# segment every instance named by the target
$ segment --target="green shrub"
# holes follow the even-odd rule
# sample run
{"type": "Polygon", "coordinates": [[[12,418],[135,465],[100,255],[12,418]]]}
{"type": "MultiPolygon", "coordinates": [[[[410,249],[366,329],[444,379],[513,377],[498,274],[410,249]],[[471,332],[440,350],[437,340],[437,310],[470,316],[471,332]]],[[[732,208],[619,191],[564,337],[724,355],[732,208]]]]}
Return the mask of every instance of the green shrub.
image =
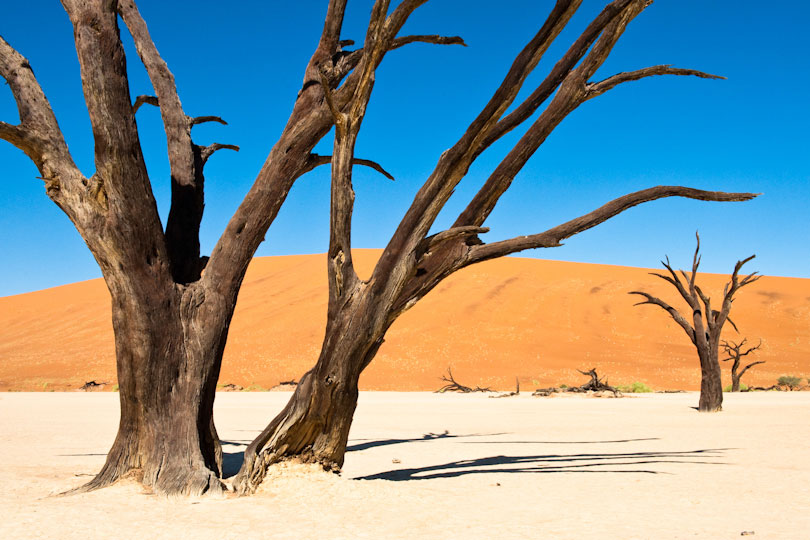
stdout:
{"type": "MultiPolygon", "coordinates": [[[[740,385],[740,391],[747,391],[749,387],[745,384],[741,382],[740,385]]],[[[730,384],[723,388],[723,392],[731,392],[732,390],[732,385],[730,384]]]]}
{"type": "Polygon", "coordinates": [[[257,391],[261,392],[266,390],[265,388],[261,386],[256,384],[253,384],[243,389],[245,390],[243,391],[257,391]]]}
{"type": "Polygon", "coordinates": [[[564,384],[562,384],[558,387],[562,389],[567,389],[568,387],[568,385],[564,384]]]}
{"type": "Polygon", "coordinates": [[[114,384],[112,390],[114,392],[118,392],[119,390],[119,386],[118,384],[114,384]]]}
{"type": "Polygon", "coordinates": [[[799,387],[801,383],[801,377],[789,375],[785,375],[778,378],[777,384],[781,386],[787,386],[791,389],[795,389],[799,387]]]}
{"type": "Polygon", "coordinates": [[[626,393],[649,393],[654,392],[649,386],[642,382],[637,381],[629,385],[622,385],[616,386],[620,391],[626,393]]]}

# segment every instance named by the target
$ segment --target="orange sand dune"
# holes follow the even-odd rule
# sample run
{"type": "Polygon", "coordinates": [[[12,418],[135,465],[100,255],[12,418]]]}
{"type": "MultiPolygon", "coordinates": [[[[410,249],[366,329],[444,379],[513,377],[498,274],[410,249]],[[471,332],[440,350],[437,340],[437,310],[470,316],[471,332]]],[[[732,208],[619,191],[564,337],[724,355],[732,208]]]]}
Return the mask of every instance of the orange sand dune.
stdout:
{"type": "MultiPolygon", "coordinates": [[[[594,367],[614,384],[642,381],[657,389],[698,389],[700,378],[696,355],[682,330],[660,308],[649,306],[632,307],[637,300],[626,293],[637,288],[659,296],[676,306],[682,305],[671,286],[652,276],[644,269],[507,257],[468,268],[451,277],[395,323],[378,355],[361,378],[362,390],[433,390],[441,385],[439,378],[450,365],[457,380],[465,384],[512,390],[517,375],[523,388],[585,382],[575,370],[594,367]]],[[[0,390],[73,390],[90,380],[115,384],[115,360],[107,290],[102,280],[94,280],[0,299],[0,390]]],[[[247,273],[227,345],[219,383],[269,388],[284,380],[300,377],[316,360],[326,321],[325,255],[256,258],[247,273]]],[[[762,339],[762,349],[748,358],[767,361],[746,373],[745,383],[768,386],[784,373],[810,377],[810,279],[765,277],[740,292],[731,315],[742,334],[727,328],[728,340],[745,336],[755,343],[762,339]]],[[[357,250],[354,257],[361,277],[369,274],[380,250],[357,250]]],[[[727,276],[706,274],[700,278],[706,292],[718,300],[727,276]]],[[[728,364],[724,364],[724,377],[728,380],[728,364]]]]}

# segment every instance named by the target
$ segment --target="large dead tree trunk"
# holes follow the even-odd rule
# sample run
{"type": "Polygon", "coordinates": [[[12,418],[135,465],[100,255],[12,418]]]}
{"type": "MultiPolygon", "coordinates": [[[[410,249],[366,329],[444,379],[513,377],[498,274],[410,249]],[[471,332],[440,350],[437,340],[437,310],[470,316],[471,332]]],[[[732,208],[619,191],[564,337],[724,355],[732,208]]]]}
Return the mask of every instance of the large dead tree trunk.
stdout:
{"type": "MultiPolygon", "coordinates": [[[[711,192],[678,186],[658,186],[619,197],[596,210],[540,233],[485,244],[478,236],[488,231],[482,224],[521,169],[559,123],[581,104],[623,83],[655,75],[687,75],[705,78],[720,78],[699,71],[660,65],[617,74],[596,82],[591,80],[618,40],[628,23],[650,3],[646,0],[616,0],[607,5],[574,42],[533,92],[507,114],[527,78],[580,6],[582,0],[558,0],[545,23],[514,60],[503,81],[457,143],[443,153],[389,241],[368,281],[358,279],[351,260],[351,218],[354,200],[351,180],[354,146],[374,83],[376,69],[387,51],[414,41],[437,43],[462,43],[460,39],[437,36],[396,36],[409,15],[428,0],[403,0],[392,11],[388,0],[374,2],[363,48],[343,53],[338,63],[322,68],[321,84],[336,127],[332,163],[330,242],[328,257],[329,304],[326,335],[320,357],[284,410],[249,447],[243,466],[234,483],[240,493],[249,493],[261,482],[268,464],[288,458],[319,462],[332,470],[342,462],[347,432],[356,403],[358,377],[375,353],[391,323],[449,275],[471,264],[534,248],[559,246],[561,241],[594,226],[638,204],[670,196],[716,201],[739,201],[751,199],[755,194],[711,192]],[[450,229],[428,235],[438,215],[475,159],[495,142],[534,115],[548,101],[545,108],[492,173],[450,229]],[[339,88],[331,83],[350,66],[356,68],[339,88]]],[[[333,25],[328,14],[326,26],[333,25]]]]}
{"type": "Polygon", "coordinates": [[[181,288],[170,287],[166,289],[145,291],[139,294],[113,292],[112,306],[118,368],[121,415],[118,434],[102,470],[83,490],[102,487],[131,472],[158,493],[197,494],[221,491],[221,450],[213,420],[213,404],[229,320],[233,312],[234,302],[212,296],[206,298],[201,287],[192,286],[181,288]]]}
{"type": "Polygon", "coordinates": [[[746,365],[740,370],[743,357],[748,355],[759,349],[762,344],[761,340],[756,346],[745,348],[745,343],[748,341],[746,337],[742,341],[736,342],[722,341],[720,345],[728,356],[721,361],[733,361],[731,369],[732,385],[732,392],[740,392],[741,378],[748,370],[756,365],[765,363],[765,361],[756,361],[746,365]]]}
{"type": "Polygon", "coordinates": [[[691,273],[679,272],[685,281],[672,269],[668,258],[661,263],[668,270],[668,274],[651,273],[673,285],[692,311],[692,323],[690,324],[685,316],[664,301],[645,292],[633,291],[629,293],[642,296],[646,299],[635,305],[649,304],[658,306],[667,311],[685,332],[696,349],[699,358],[701,370],[701,386],[698,409],[701,412],[718,412],[722,410],[723,393],[718,355],[721,333],[724,325],[727,321],[737,330],[736,326],[729,316],[734,296],[740,288],[757,280],[761,277],[755,272],[740,279],[738,274],[744,264],[754,258],[754,255],[736,263],[729,283],[725,286],[720,310],[712,310],[711,300],[696,283],[697,272],[700,264],[700,239],[696,232],[697,246],[694,254],[691,273]]]}
{"type": "MultiPolygon", "coordinates": [[[[202,122],[225,122],[215,116],[188,117],[181,104],[173,76],[158,51],[133,0],[62,0],[72,24],[85,99],[95,140],[95,173],[88,179],[77,169],[49,103],[27,60],[0,37],[0,75],[6,80],[17,103],[20,121],[16,126],[0,121],[0,137],[24,151],[39,169],[48,196],[67,214],[97,260],[111,295],[121,407],[120,428],[103,470],[82,490],[103,487],[130,473],[141,478],[144,484],[163,494],[197,494],[220,491],[220,448],[213,420],[215,388],[230,322],[245,270],[296,179],[325,160],[311,152],[335,121],[324,95],[344,79],[348,89],[359,79],[352,71],[358,64],[340,55],[340,36],[345,0],[329,2],[327,21],[317,47],[305,70],[305,76],[290,118],[253,184],[208,258],[200,253],[199,230],[204,208],[204,165],[215,151],[239,147],[217,143],[203,146],[193,143],[191,129],[202,122]],[[143,104],[159,107],[166,135],[171,174],[171,207],[165,227],[161,224],[141,148],[135,114],[143,104]],[[118,17],[125,23],[156,94],[131,98],[118,17]]],[[[380,167],[365,160],[352,160],[369,166],[380,167]]]]}

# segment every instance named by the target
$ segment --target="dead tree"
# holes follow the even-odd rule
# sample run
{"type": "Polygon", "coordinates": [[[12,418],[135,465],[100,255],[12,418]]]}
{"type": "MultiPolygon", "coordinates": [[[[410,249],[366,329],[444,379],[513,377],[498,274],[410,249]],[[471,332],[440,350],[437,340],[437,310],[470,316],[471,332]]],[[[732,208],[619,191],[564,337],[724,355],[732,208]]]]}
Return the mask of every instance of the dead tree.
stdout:
{"type": "MultiPolygon", "coordinates": [[[[624,195],[589,213],[540,233],[487,243],[478,236],[489,231],[482,224],[525,164],[561,121],[583,103],[623,83],[657,75],[686,75],[712,79],[719,78],[699,71],[660,65],[619,73],[600,80],[594,77],[630,21],[650,4],[648,0],[613,0],[586,28],[528,97],[508,113],[525,81],[581,4],[581,0],[558,0],[538,32],[518,54],[499,87],[458,141],[441,156],[386,246],[369,279],[361,280],[355,271],[351,251],[351,219],[354,201],[351,166],[355,144],[375,81],[375,71],[388,50],[415,39],[396,36],[402,24],[425,0],[404,0],[391,10],[389,0],[378,0],[374,3],[363,47],[321,65],[321,82],[336,126],[331,171],[331,210],[328,274],[329,293],[326,334],[316,366],[304,376],[287,406],[246,449],[244,463],[233,484],[240,493],[251,492],[261,481],[269,464],[289,458],[318,462],[328,469],[338,469],[343,463],[346,442],[358,396],[357,384],[361,372],[374,358],[391,324],[450,274],[473,264],[533,248],[556,247],[565,239],[590,228],[638,204],[670,196],[717,201],[739,201],[751,199],[755,194],[711,192],[678,186],[659,186],[624,195]],[[505,135],[534,116],[545,104],[542,111],[494,170],[451,227],[434,234],[429,233],[443,207],[478,156],[505,135]],[[334,85],[349,66],[358,66],[340,87],[334,85]]],[[[325,26],[339,29],[340,23],[335,11],[330,11],[325,26]]],[[[342,10],[345,0],[331,2],[342,10]]]]}
{"type": "Polygon", "coordinates": [[[712,309],[711,300],[696,283],[697,272],[701,258],[699,254],[700,245],[699,236],[696,232],[697,246],[694,254],[691,274],[681,271],[679,276],[671,267],[668,257],[662,263],[670,275],[650,273],[673,285],[687,304],[692,313],[691,325],[685,316],[664,301],[645,292],[635,291],[628,293],[641,296],[646,299],[634,305],[652,304],[666,310],[685,332],[697,350],[701,368],[701,387],[698,410],[702,412],[718,412],[722,410],[723,396],[718,352],[722,328],[727,320],[737,330],[736,326],[729,317],[734,296],[739,289],[757,280],[761,277],[754,272],[740,279],[738,274],[743,265],[755,257],[754,255],[736,263],[729,282],[724,288],[722,302],[719,310],[712,309]]]}
{"type": "MultiPolygon", "coordinates": [[[[334,108],[344,109],[359,89],[364,89],[383,51],[341,55],[340,32],[346,0],[328,3],[326,22],[317,47],[305,68],[304,83],[294,100],[291,116],[252,185],[208,258],[200,253],[199,230],[204,208],[204,165],[217,150],[239,148],[221,143],[198,145],[191,136],[193,127],[204,122],[226,123],[216,116],[190,116],[184,112],[172,73],[162,59],[133,0],[61,0],[73,27],[85,99],[95,143],[95,174],[86,178],[75,164],[49,102],[26,58],[0,37],[0,72],[16,100],[20,122],[16,125],[0,122],[0,137],[22,150],[38,168],[47,195],[67,214],[99,264],[111,297],[121,411],[119,430],[103,469],[83,490],[102,487],[131,472],[159,494],[197,494],[221,491],[221,448],[213,420],[213,401],[230,322],[245,270],[296,179],[332,158],[313,154],[313,148],[334,126],[334,108]],[[136,113],[144,105],[159,107],[166,135],[171,175],[171,204],[165,228],[161,225],[137,130],[136,113]],[[119,18],[127,28],[156,95],[131,97],[119,18]],[[345,78],[341,91],[332,91],[345,78]]],[[[384,41],[389,49],[413,42],[460,43],[460,39],[440,39],[433,36],[406,36],[384,41]]],[[[341,156],[334,162],[342,171],[356,163],[380,167],[373,162],[341,156]]],[[[383,31],[396,35],[406,18],[400,9],[383,31]]]]}
{"type": "Polygon", "coordinates": [[[756,365],[765,363],[765,361],[756,361],[746,365],[740,371],[739,369],[743,357],[748,355],[760,348],[762,344],[761,339],[757,345],[743,349],[748,338],[744,338],[741,342],[731,342],[724,340],[720,343],[724,353],[729,356],[720,360],[725,362],[733,360],[731,369],[732,383],[732,392],[739,392],[740,388],[741,378],[747,370],[756,365]]]}

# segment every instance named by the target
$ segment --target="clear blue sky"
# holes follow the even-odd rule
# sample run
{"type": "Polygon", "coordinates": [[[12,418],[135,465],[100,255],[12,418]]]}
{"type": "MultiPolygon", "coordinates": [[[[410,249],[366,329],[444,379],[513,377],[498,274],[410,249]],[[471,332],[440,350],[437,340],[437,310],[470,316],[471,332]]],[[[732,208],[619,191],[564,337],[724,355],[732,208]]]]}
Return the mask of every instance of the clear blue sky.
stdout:
{"type": "MultiPolygon", "coordinates": [[[[585,104],[563,122],[522,172],[489,220],[489,240],[537,232],[576,216],[629,191],[660,184],[678,184],[713,190],[764,192],[759,199],[745,203],[711,203],[668,199],[641,206],[567,241],[565,247],[526,252],[523,256],[654,268],[666,253],[678,267],[690,264],[695,229],[702,233],[704,271],[728,273],[736,260],[756,252],[751,268],[772,275],[810,277],[810,166],[809,35],[810,5],[804,0],[782,1],[776,9],[754,0],[658,0],[631,24],[600,75],[663,63],[726,75],[727,81],[664,77],[629,83],[585,104]]],[[[221,142],[241,145],[241,153],[220,152],[207,164],[207,205],[202,230],[203,251],[209,252],[229,218],[248,189],[289,114],[321,29],[327,1],[173,2],[142,0],[138,3],[158,47],[177,79],[180,96],[189,115],[222,115],[230,126],[211,124],[194,128],[197,143],[221,142]]],[[[380,69],[356,155],[381,162],[397,179],[394,183],[363,167],[355,171],[354,247],[382,248],[440,154],[456,140],[496,87],[514,56],[540,26],[554,1],[548,0],[431,0],[414,15],[404,32],[463,36],[469,48],[416,45],[390,53],[380,69]]],[[[0,297],[101,276],[95,262],[68,220],[47,197],[34,167],[19,150],[0,140],[0,297]]],[[[3,2],[0,34],[29,59],[52,104],[77,163],[87,176],[93,173],[92,136],[82,95],[70,24],[58,1],[3,2]]],[[[325,252],[328,240],[329,170],[325,166],[299,180],[258,252],[258,256],[325,252]]],[[[139,130],[162,217],[168,212],[169,187],[164,135],[157,110],[146,106],[138,114],[139,130]]],[[[438,225],[447,226],[508,149],[509,137],[482,156],[454,195],[438,225]]],[[[588,0],[525,87],[529,90],[607,0],[588,0]]],[[[371,0],[353,0],[346,18],[343,37],[362,41],[371,0]]],[[[153,92],[125,32],[133,96],[153,92]]],[[[7,86],[0,85],[0,120],[17,122],[16,107],[7,86]]],[[[331,137],[317,150],[330,154],[331,137]]]]}

